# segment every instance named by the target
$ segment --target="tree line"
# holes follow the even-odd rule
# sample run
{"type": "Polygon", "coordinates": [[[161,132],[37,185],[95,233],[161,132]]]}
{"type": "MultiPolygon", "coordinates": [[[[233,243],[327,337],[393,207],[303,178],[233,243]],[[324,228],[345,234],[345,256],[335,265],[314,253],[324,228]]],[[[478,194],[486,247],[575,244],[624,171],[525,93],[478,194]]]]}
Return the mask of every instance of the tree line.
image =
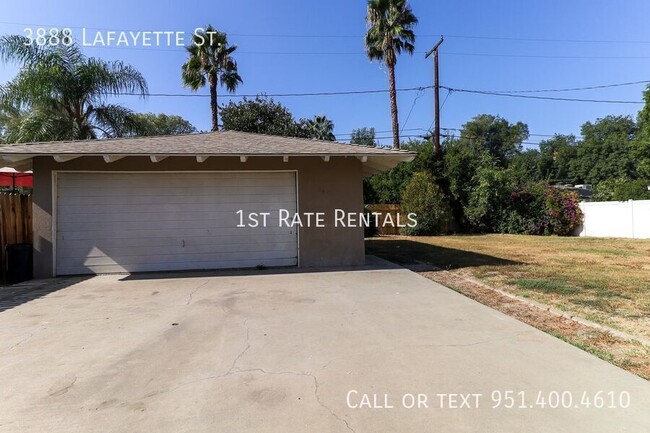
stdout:
{"type": "Polygon", "coordinates": [[[570,234],[580,222],[579,197],[567,187],[579,184],[589,185],[593,194],[592,200],[650,200],[650,87],[644,93],[645,105],[636,118],[613,115],[583,123],[580,137],[558,134],[540,142],[538,148],[524,149],[524,143],[529,137],[528,126],[522,122],[511,122],[501,117],[487,114],[477,116],[464,124],[457,134],[444,138],[441,156],[434,155],[431,140],[411,140],[402,144],[402,148],[418,152],[413,161],[364,180],[364,198],[366,203],[401,203],[406,210],[422,214],[425,222],[421,227],[429,234],[448,231],[520,233],[535,234],[570,234]]]}

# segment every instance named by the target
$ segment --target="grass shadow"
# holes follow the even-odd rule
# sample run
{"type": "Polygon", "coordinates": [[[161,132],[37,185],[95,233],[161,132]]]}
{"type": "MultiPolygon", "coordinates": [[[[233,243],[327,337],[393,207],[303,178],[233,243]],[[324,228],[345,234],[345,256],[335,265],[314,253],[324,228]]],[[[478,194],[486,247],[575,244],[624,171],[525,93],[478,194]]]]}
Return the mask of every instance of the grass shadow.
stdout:
{"type": "Polygon", "coordinates": [[[479,253],[439,246],[411,240],[397,239],[366,239],[366,253],[371,254],[401,265],[407,265],[422,262],[447,270],[485,266],[511,266],[526,264],[479,253]]]}

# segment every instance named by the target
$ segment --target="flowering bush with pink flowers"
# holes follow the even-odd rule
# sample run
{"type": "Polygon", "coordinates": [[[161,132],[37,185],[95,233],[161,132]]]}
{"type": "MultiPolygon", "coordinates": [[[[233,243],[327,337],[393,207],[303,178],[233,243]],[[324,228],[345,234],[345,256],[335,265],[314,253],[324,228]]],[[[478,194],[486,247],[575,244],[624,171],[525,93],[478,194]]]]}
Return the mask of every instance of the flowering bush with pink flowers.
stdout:
{"type": "Polygon", "coordinates": [[[543,235],[569,235],[582,223],[583,215],[579,206],[579,199],[576,193],[551,187],[543,183],[535,183],[517,186],[510,194],[504,206],[499,223],[494,227],[494,231],[505,233],[543,235]]]}
{"type": "Polygon", "coordinates": [[[570,235],[582,222],[583,218],[583,214],[579,206],[579,199],[577,193],[547,186],[544,191],[545,199],[545,216],[541,222],[542,234],[570,235]]]}

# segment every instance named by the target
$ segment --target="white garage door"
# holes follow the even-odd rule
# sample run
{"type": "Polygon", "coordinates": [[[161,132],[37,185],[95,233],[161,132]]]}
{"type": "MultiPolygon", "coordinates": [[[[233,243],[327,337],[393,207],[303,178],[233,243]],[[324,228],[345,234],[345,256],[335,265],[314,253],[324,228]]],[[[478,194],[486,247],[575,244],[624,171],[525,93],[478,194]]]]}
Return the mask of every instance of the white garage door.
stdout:
{"type": "Polygon", "coordinates": [[[278,209],[286,209],[292,213],[296,211],[297,199],[295,172],[145,173],[57,173],[56,254],[57,275],[173,270],[232,268],[263,266],[297,266],[297,228],[279,227],[278,209]],[[237,210],[247,212],[272,212],[265,228],[237,228],[240,220],[237,210]]]}

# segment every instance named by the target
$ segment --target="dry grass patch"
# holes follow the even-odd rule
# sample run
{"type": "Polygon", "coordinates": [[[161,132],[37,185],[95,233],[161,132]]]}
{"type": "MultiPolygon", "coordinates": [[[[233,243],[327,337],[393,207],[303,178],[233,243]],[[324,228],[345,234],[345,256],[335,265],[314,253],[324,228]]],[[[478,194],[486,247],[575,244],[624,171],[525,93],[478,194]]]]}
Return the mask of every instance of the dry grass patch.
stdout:
{"type": "Polygon", "coordinates": [[[467,277],[516,295],[529,298],[576,316],[622,331],[642,339],[650,340],[650,240],[603,239],[504,235],[463,235],[431,237],[389,237],[369,239],[366,243],[368,252],[401,264],[425,262],[449,272],[429,272],[426,276],[563,339],[650,380],[650,351],[647,347],[612,336],[566,319],[567,323],[546,317],[510,301],[479,285],[469,290],[467,277]]]}

